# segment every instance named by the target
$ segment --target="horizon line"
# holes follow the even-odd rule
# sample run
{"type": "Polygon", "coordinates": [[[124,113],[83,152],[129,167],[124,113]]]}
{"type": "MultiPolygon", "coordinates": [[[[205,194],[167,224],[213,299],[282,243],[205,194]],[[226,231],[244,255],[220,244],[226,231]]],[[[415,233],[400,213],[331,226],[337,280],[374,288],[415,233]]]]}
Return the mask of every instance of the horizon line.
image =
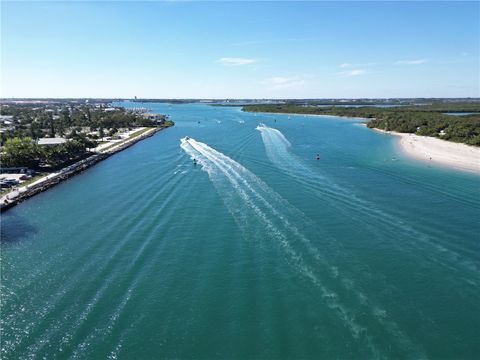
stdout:
{"type": "Polygon", "coordinates": [[[187,97],[183,98],[179,97],[162,97],[164,98],[148,97],[135,98],[127,97],[0,97],[0,101],[7,100],[43,100],[56,99],[60,100],[69,99],[92,99],[137,100],[358,100],[362,99],[371,100],[376,100],[383,99],[381,100],[396,99],[476,99],[480,100],[480,96],[446,97],[427,97],[423,96],[421,97],[290,97],[284,98],[280,97],[276,98],[268,98],[264,97],[260,98],[235,97],[213,97],[209,98],[197,97],[187,97]]]}

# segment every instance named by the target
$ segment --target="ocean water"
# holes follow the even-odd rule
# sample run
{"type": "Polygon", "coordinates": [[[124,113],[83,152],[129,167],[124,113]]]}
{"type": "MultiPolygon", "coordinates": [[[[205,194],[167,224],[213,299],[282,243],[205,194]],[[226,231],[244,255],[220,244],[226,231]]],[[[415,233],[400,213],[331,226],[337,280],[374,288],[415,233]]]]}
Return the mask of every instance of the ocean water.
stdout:
{"type": "Polygon", "coordinates": [[[374,132],[360,125],[359,120],[324,117],[242,113],[238,107],[221,108],[198,104],[173,105],[148,103],[141,105],[171,116],[176,125],[116,155],[60,185],[25,202],[2,215],[1,232],[1,359],[338,359],[472,359],[480,357],[480,176],[427,166],[401,156],[392,137],[374,132]]]}

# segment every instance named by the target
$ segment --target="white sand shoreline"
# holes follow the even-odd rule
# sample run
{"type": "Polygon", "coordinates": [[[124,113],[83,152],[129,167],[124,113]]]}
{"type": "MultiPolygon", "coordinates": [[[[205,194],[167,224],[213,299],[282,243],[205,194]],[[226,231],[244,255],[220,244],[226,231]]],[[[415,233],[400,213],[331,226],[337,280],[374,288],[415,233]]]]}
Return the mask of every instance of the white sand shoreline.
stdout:
{"type": "MultiPolygon", "coordinates": [[[[399,138],[398,144],[400,152],[409,157],[423,162],[427,164],[451,168],[457,170],[466,171],[471,173],[480,174],[480,148],[464,144],[443,140],[438,138],[423,136],[407,133],[401,133],[373,128],[374,131],[385,134],[395,136],[399,138]]],[[[322,117],[329,117],[346,118],[342,116],[334,115],[304,114],[263,112],[256,112],[254,113],[266,114],[289,115],[300,115],[322,117]]],[[[347,118],[366,121],[362,123],[354,123],[357,125],[366,126],[369,119],[358,117],[349,117],[347,118]]]]}
{"type": "Polygon", "coordinates": [[[401,152],[410,157],[433,165],[442,166],[464,171],[480,174],[480,148],[459,143],[452,142],[436,138],[406,133],[401,133],[390,131],[386,131],[378,129],[372,129],[374,131],[395,136],[399,138],[398,144],[401,152]]]}

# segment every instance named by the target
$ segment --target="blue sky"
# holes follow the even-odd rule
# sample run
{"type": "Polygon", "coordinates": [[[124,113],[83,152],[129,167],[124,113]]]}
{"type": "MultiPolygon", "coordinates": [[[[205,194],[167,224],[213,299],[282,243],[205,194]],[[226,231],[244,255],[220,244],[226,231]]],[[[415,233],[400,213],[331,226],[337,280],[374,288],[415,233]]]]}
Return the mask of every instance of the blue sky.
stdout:
{"type": "Polygon", "coordinates": [[[480,97],[479,49],[480,37],[480,7],[479,2],[245,2],[97,2],[1,2],[1,97],[110,97],[187,98],[345,98],[368,97],[480,97]]]}

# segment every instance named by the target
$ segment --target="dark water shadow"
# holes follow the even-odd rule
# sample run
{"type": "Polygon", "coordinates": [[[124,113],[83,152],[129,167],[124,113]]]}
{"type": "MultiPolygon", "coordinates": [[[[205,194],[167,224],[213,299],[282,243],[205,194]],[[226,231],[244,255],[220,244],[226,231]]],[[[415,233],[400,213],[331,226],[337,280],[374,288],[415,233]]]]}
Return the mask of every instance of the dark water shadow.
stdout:
{"type": "Polygon", "coordinates": [[[25,217],[17,215],[14,211],[9,211],[0,215],[0,245],[4,246],[8,246],[8,244],[13,244],[26,239],[38,233],[38,228],[29,222],[25,217]]]}

